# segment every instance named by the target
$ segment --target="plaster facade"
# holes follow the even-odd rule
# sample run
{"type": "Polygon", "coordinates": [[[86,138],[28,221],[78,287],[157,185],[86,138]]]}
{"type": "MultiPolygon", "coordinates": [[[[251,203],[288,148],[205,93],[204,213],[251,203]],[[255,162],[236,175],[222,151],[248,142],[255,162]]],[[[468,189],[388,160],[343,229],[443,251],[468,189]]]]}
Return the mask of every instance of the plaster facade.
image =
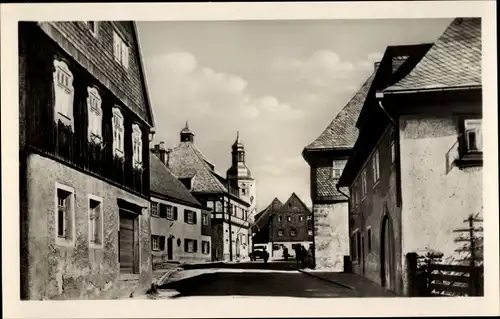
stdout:
{"type": "Polygon", "coordinates": [[[23,242],[24,255],[23,262],[24,299],[42,300],[47,299],[106,299],[127,296],[134,292],[145,292],[150,286],[152,278],[151,270],[149,205],[148,200],[130,193],[50,159],[32,153],[26,160],[26,200],[22,207],[23,220],[21,226],[28,230],[27,234],[28,240],[23,242]],[[119,207],[117,202],[118,198],[131,202],[143,208],[137,216],[139,227],[139,257],[138,274],[121,275],[118,253],[119,207]],[[56,195],[56,183],[73,189],[74,233],[73,242],[69,244],[61,244],[57,242],[55,215],[57,206],[56,195]],[[101,247],[92,247],[89,242],[89,194],[102,198],[103,234],[101,247]]]}

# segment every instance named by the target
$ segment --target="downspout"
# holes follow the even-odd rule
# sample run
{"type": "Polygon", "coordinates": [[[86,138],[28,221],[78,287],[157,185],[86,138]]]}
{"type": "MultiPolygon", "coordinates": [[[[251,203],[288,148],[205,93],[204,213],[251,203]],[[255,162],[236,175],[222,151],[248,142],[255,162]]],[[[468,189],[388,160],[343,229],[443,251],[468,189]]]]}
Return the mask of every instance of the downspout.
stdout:
{"type": "Polygon", "coordinates": [[[387,111],[382,104],[382,101],[384,97],[384,93],[382,92],[376,92],[376,98],[381,109],[392,123],[395,127],[396,126],[396,122],[395,121],[390,115],[387,111]]]}

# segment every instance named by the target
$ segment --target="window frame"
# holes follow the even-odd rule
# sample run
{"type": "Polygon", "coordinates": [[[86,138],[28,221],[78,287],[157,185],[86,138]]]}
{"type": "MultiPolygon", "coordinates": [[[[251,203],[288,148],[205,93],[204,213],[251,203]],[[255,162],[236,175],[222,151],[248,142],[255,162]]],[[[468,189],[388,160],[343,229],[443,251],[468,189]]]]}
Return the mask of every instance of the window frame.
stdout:
{"type": "Polygon", "coordinates": [[[102,127],[102,120],[103,116],[102,107],[102,99],[99,93],[99,89],[94,86],[88,86],[87,89],[87,99],[88,121],[88,138],[89,142],[96,144],[101,144],[103,140],[102,127]],[[95,105],[92,103],[95,101],[95,105]]]}
{"type": "Polygon", "coordinates": [[[159,203],[155,201],[151,201],[151,216],[154,217],[160,217],[159,209],[160,203],[159,203]],[[152,208],[155,207],[155,209],[152,208]]]}
{"type": "MultiPolygon", "coordinates": [[[[87,203],[88,201],[88,211],[89,233],[88,231],[89,239],[89,246],[92,248],[103,249],[104,229],[104,223],[103,218],[104,220],[103,207],[103,198],[89,193],[87,203]],[[91,215],[93,211],[91,204],[92,201],[98,203],[99,211],[99,219],[98,217],[99,223],[99,232],[98,236],[99,242],[93,241],[91,230],[91,225],[93,225],[91,215]]],[[[92,226],[92,230],[96,231],[92,226]]]]}
{"type": "Polygon", "coordinates": [[[282,229],[278,229],[277,232],[277,237],[284,237],[284,230],[282,229]]]}
{"type": "Polygon", "coordinates": [[[202,213],[202,224],[203,226],[207,226],[209,225],[208,218],[208,214],[204,213],[202,213]]]}
{"type": "Polygon", "coordinates": [[[113,142],[113,156],[124,159],[125,155],[125,149],[124,144],[125,134],[124,117],[119,107],[115,106],[112,110],[112,120],[113,142]],[[116,136],[120,136],[119,140],[116,140],[116,136]]]}
{"type": "Polygon", "coordinates": [[[143,141],[142,139],[143,135],[142,131],[140,127],[136,122],[132,126],[132,148],[133,152],[132,156],[133,160],[133,167],[136,169],[141,169],[143,166],[143,141]]]}
{"type": "Polygon", "coordinates": [[[158,235],[151,235],[151,247],[152,251],[161,251],[160,248],[160,236],[158,235]],[[156,241],[156,246],[155,244],[156,241]]]}
{"type": "Polygon", "coordinates": [[[291,228],[290,231],[290,236],[293,237],[297,236],[297,234],[298,234],[296,229],[295,228],[291,228]]]}
{"type": "Polygon", "coordinates": [[[54,121],[57,125],[60,120],[65,126],[70,126],[74,133],[74,99],[75,89],[73,85],[74,76],[70,69],[69,64],[66,60],[57,58],[53,62],[54,71],[53,74],[53,81],[52,85],[54,92],[54,121]]]}
{"type": "Polygon", "coordinates": [[[55,190],[54,198],[55,208],[54,206],[55,220],[55,234],[56,244],[61,246],[74,247],[76,239],[75,222],[75,188],[56,182],[54,190],[55,190]],[[65,199],[70,199],[69,203],[69,207],[65,205],[64,224],[64,235],[60,237],[58,232],[59,228],[59,190],[68,193],[65,199]],[[67,227],[68,218],[70,223],[70,231],[68,234],[67,227]],[[67,216],[69,212],[70,216],[67,216]]]}
{"type": "Polygon", "coordinates": [[[465,167],[478,166],[482,166],[483,162],[483,121],[482,116],[475,114],[469,115],[465,114],[458,117],[459,125],[459,134],[458,138],[459,142],[458,154],[458,158],[455,159],[455,163],[461,168],[465,167]],[[468,144],[469,142],[467,133],[475,129],[467,129],[466,125],[467,121],[479,122],[479,128],[476,127],[475,130],[480,132],[477,134],[476,132],[476,146],[478,143],[480,144],[477,150],[470,150],[468,144]]]}
{"type": "Polygon", "coordinates": [[[365,199],[367,194],[367,171],[365,167],[361,173],[361,201],[365,199]]]}
{"type": "Polygon", "coordinates": [[[299,221],[302,222],[304,221],[304,216],[303,215],[299,215],[299,221]]]}
{"type": "Polygon", "coordinates": [[[331,178],[335,180],[341,179],[340,178],[347,162],[347,160],[333,160],[332,163],[332,167],[331,174],[332,174],[331,178]]]}
{"type": "Polygon", "coordinates": [[[129,66],[130,58],[130,47],[127,40],[125,40],[123,34],[114,28],[113,33],[113,53],[114,61],[120,64],[124,69],[128,70],[129,66]]]}
{"type": "Polygon", "coordinates": [[[374,153],[372,157],[371,163],[372,169],[373,175],[372,173],[373,179],[373,185],[376,186],[380,181],[380,158],[379,149],[377,148],[374,153]]]}
{"type": "Polygon", "coordinates": [[[95,38],[98,38],[99,30],[99,21],[85,21],[84,22],[87,28],[90,32],[95,38]],[[94,28],[90,27],[90,26],[89,22],[95,23],[94,24],[94,28]]]}
{"type": "Polygon", "coordinates": [[[280,214],[277,215],[278,221],[278,223],[282,223],[283,221],[283,216],[280,214]]]}

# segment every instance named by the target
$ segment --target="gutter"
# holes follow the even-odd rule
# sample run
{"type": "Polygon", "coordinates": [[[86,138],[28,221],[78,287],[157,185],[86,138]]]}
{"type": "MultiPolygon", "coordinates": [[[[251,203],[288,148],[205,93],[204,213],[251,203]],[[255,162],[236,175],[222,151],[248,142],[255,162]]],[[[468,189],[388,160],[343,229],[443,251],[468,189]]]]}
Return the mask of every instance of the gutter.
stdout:
{"type": "Polygon", "coordinates": [[[388,118],[392,123],[395,127],[396,126],[396,122],[395,121],[390,115],[387,111],[382,104],[382,101],[384,97],[384,92],[376,92],[376,98],[380,107],[384,113],[385,113],[388,118]]]}
{"type": "Polygon", "coordinates": [[[451,91],[464,90],[468,90],[481,89],[483,85],[468,85],[466,86],[460,86],[441,88],[427,88],[408,90],[385,91],[381,94],[393,95],[404,94],[418,93],[431,92],[440,92],[451,91]]]}

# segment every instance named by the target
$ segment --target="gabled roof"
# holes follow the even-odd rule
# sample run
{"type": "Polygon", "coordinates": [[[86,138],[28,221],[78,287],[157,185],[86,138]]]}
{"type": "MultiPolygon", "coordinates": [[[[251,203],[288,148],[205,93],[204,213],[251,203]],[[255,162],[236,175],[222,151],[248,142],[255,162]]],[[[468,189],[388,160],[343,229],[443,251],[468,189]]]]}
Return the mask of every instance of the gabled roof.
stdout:
{"type": "Polygon", "coordinates": [[[341,110],[315,141],[306,146],[305,151],[319,149],[339,149],[352,148],[358,136],[358,131],[355,125],[367,94],[374,78],[374,74],[372,74],[363,84],[359,90],[354,95],[351,99],[341,110]]]}
{"type": "Polygon", "coordinates": [[[450,25],[411,72],[400,81],[386,89],[387,92],[397,92],[411,90],[418,90],[468,87],[475,86],[479,87],[482,83],[481,78],[481,18],[457,18],[450,25]]]}
{"type": "Polygon", "coordinates": [[[281,212],[286,213],[301,212],[305,211],[309,213],[311,213],[311,212],[305,203],[295,194],[297,193],[292,193],[291,195],[285,203],[281,206],[280,211],[281,212]]]}
{"type": "Polygon", "coordinates": [[[188,206],[203,207],[189,191],[170,171],[155,154],[150,153],[150,185],[151,192],[175,201],[178,201],[188,206]]]}
{"type": "Polygon", "coordinates": [[[148,119],[148,123],[151,127],[155,127],[155,123],[152,109],[150,100],[148,87],[146,79],[145,70],[143,59],[141,46],[138,35],[137,26],[136,22],[134,21],[132,22],[133,32],[133,36],[136,43],[137,51],[138,52],[137,57],[139,61],[139,71],[142,82],[142,89],[144,96],[144,100],[148,119]]]}
{"type": "Polygon", "coordinates": [[[264,228],[267,224],[268,225],[270,220],[273,213],[277,213],[282,206],[283,204],[278,198],[274,198],[272,202],[263,210],[257,214],[256,215],[254,224],[260,229],[264,228]]]}
{"type": "Polygon", "coordinates": [[[193,177],[192,192],[209,193],[223,193],[227,192],[227,188],[221,181],[222,178],[215,172],[213,164],[211,164],[196,146],[191,142],[182,142],[169,153],[169,164],[168,166],[174,175],[179,178],[193,177]]]}

